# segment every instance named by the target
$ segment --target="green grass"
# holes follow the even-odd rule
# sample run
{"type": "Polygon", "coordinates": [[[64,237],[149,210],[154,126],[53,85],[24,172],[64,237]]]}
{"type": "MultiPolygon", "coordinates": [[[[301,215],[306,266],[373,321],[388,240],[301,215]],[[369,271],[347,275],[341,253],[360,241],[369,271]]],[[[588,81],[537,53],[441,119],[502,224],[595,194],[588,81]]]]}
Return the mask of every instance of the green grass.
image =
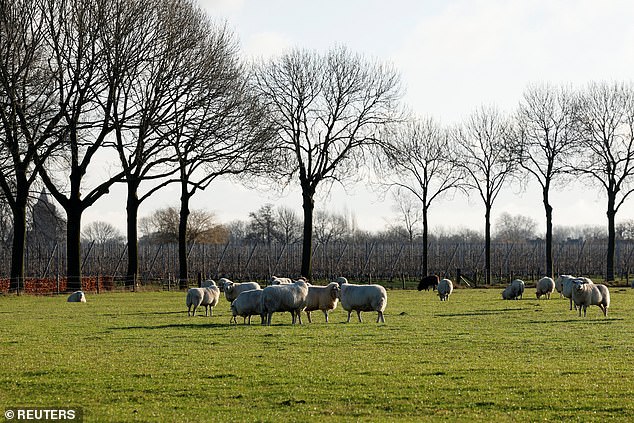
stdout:
{"type": "Polygon", "coordinates": [[[212,318],[187,317],[183,292],[114,293],[88,296],[88,304],[70,304],[60,297],[0,296],[0,411],[14,406],[82,406],[86,421],[237,421],[504,421],[575,420],[579,421],[634,420],[634,290],[611,287],[612,301],[609,318],[604,318],[597,307],[590,307],[587,318],[580,318],[559,298],[536,301],[530,288],[522,301],[501,301],[500,290],[456,290],[446,303],[430,292],[389,291],[386,324],[375,324],[376,314],[364,313],[365,322],[344,324],[346,314],[339,308],[331,314],[331,324],[324,324],[323,315],[314,312],[314,324],[292,327],[289,313],[274,315],[272,327],[229,325],[229,304],[223,299],[212,318]]]}

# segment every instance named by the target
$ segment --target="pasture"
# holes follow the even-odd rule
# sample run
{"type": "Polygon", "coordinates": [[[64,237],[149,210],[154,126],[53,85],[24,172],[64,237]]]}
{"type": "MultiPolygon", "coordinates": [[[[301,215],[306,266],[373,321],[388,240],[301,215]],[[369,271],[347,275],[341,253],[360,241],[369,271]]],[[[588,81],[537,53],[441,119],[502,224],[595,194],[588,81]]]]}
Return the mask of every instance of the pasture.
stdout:
{"type": "Polygon", "coordinates": [[[0,296],[0,407],[83,407],[86,421],[218,421],[536,421],[541,420],[634,421],[634,290],[612,287],[612,305],[607,320],[594,305],[582,319],[556,293],[551,300],[535,300],[534,288],[527,288],[523,301],[501,301],[500,289],[456,289],[447,302],[440,302],[435,292],[389,290],[385,324],[375,324],[376,313],[363,313],[364,322],[345,324],[346,313],[338,306],[327,325],[320,312],[314,312],[314,323],[291,327],[289,313],[274,315],[272,327],[261,327],[256,317],[252,326],[230,325],[229,303],[222,298],[212,317],[187,317],[184,292],[149,292],[88,295],[88,304],[66,303],[66,297],[0,296]]]}

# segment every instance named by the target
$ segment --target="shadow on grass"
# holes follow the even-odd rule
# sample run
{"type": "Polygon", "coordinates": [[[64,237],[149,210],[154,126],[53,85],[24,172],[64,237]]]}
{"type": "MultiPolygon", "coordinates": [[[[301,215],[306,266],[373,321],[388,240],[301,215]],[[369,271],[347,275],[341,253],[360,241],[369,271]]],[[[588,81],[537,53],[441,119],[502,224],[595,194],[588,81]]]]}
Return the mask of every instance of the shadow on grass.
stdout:
{"type": "Polygon", "coordinates": [[[139,325],[133,326],[128,326],[110,327],[109,330],[117,331],[142,329],[149,330],[156,330],[178,328],[203,329],[220,328],[225,327],[236,326],[229,323],[224,324],[222,323],[211,323],[203,324],[185,323],[177,324],[152,325],[143,326],[139,325]]]}
{"type": "Polygon", "coordinates": [[[611,324],[612,322],[623,321],[623,318],[616,318],[606,317],[608,318],[602,316],[598,317],[577,317],[568,319],[552,320],[545,321],[541,320],[535,320],[529,321],[526,323],[535,324],[542,324],[551,325],[555,323],[584,323],[605,325],[606,324],[611,324]]]}
{"type": "Polygon", "coordinates": [[[501,314],[505,314],[511,312],[522,311],[526,310],[523,308],[505,308],[507,309],[485,310],[480,310],[468,312],[460,313],[445,313],[435,315],[441,317],[454,317],[471,316],[494,315],[501,314]]]}

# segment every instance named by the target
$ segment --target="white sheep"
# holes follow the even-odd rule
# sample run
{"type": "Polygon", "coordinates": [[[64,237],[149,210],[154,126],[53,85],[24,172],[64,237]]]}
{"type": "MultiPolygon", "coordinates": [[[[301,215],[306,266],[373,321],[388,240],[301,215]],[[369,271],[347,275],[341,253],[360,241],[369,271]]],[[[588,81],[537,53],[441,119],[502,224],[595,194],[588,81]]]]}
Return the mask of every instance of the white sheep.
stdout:
{"type": "Polygon", "coordinates": [[[582,283],[583,281],[578,278],[573,281],[572,298],[575,304],[579,309],[579,317],[581,317],[582,308],[584,317],[586,316],[587,307],[591,305],[597,305],[607,318],[608,309],[610,305],[610,295],[607,286],[600,284],[594,284],[582,283]]]}
{"type": "Polygon", "coordinates": [[[272,314],[275,312],[290,312],[292,316],[292,325],[299,319],[299,324],[302,324],[301,313],[304,309],[306,305],[306,298],[308,294],[308,284],[303,281],[297,281],[290,284],[272,285],[263,289],[262,296],[262,310],[265,315],[266,325],[271,325],[272,314]]]}
{"type": "Polygon", "coordinates": [[[257,289],[261,289],[260,285],[256,282],[252,282],[236,283],[230,281],[224,284],[224,288],[225,298],[231,303],[238,297],[240,293],[245,291],[257,289]]]}
{"type": "Polygon", "coordinates": [[[201,287],[203,288],[211,286],[217,286],[214,280],[210,279],[208,280],[206,280],[201,283],[201,287]]]}
{"type": "Polygon", "coordinates": [[[269,284],[272,285],[291,284],[294,281],[290,278],[282,277],[272,276],[269,281],[269,284]]]}
{"type": "Polygon", "coordinates": [[[233,316],[230,322],[237,323],[236,316],[240,316],[244,318],[243,324],[244,322],[246,325],[246,320],[248,317],[248,324],[251,324],[251,316],[256,315],[260,315],[262,325],[264,322],[264,313],[262,307],[262,294],[263,290],[259,289],[253,289],[255,290],[242,291],[238,296],[231,304],[230,308],[233,316]]]}
{"type": "Polygon", "coordinates": [[[359,322],[362,322],[361,315],[361,311],[368,312],[377,311],[377,323],[381,322],[385,323],[384,315],[383,313],[387,305],[387,293],[384,287],[380,285],[357,285],[346,283],[341,283],[339,295],[342,308],[348,312],[347,324],[350,322],[351,314],[353,310],[357,312],[359,322]]]}
{"type": "Polygon", "coordinates": [[[447,301],[450,295],[452,294],[453,290],[453,284],[451,280],[447,279],[442,279],[439,283],[437,289],[438,295],[441,301],[447,301]]]}
{"type": "Polygon", "coordinates": [[[309,323],[312,323],[310,311],[322,310],[325,316],[326,323],[328,320],[328,311],[336,308],[338,302],[339,290],[340,290],[339,286],[336,282],[332,282],[326,286],[316,286],[310,285],[308,288],[308,294],[306,300],[306,306],[305,311],[309,321],[309,323]]]}
{"type": "Polygon", "coordinates": [[[502,293],[502,298],[505,300],[509,300],[513,299],[514,300],[521,299],[525,288],[525,283],[519,279],[515,279],[506,287],[502,293]]]}
{"type": "MultiPolygon", "coordinates": [[[[588,278],[577,278],[573,276],[569,275],[561,275],[557,278],[556,285],[561,283],[561,290],[560,294],[564,297],[569,299],[569,309],[572,310],[573,308],[572,292],[573,286],[573,282],[578,279],[581,283],[590,284],[594,283],[588,278]]],[[[576,311],[576,305],[574,305],[576,311]]]]}
{"type": "Polygon", "coordinates": [[[188,316],[195,316],[196,310],[199,306],[205,307],[205,315],[212,316],[214,306],[218,303],[220,292],[217,286],[212,285],[204,288],[190,288],[187,293],[186,300],[186,304],[188,308],[188,316]],[[193,306],[193,312],[191,311],[193,306]]]}
{"type": "Polygon", "coordinates": [[[555,289],[555,283],[553,279],[549,277],[543,277],[537,282],[536,287],[536,295],[537,299],[544,295],[549,299],[551,294],[555,289]]]}
{"type": "Polygon", "coordinates": [[[71,293],[67,299],[67,302],[77,302],[86,303],[86,299],[85,295],[83,291],[79,290],[72,293],[71,293]]]}

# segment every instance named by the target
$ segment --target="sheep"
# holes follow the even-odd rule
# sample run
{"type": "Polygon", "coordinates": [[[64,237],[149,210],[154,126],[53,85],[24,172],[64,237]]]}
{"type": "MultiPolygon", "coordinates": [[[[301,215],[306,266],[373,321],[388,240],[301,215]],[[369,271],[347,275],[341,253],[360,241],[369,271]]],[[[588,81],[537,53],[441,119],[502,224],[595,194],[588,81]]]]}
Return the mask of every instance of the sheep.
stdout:
{"type": "Polygon", "coordinates": [[[505,300],[511,300],[511,299],[515,300],[522,298],[525,287],[525,283],[522,280],[516,279],[511,282],[511,284],[506,287],[502,293],[502,298],[505,300]]]}
{"type": "Polygon", "coordinates": [[[234,282],[228,279],[223,277],[218,280],[218,286],[222,293],[223,291],[224,293],[224,289],[227,284],[233,284],[234,282]]]}
{"type": "Polygon", "coordinates": [[[232,302],[237,298],[240,293],[248,290],[261,289],[260,285],[256,282],[252,282],[236,283],[230,281],[224,284],[224,289],[225,297],[227,301],[232,302]]]}
{"type": "Polygon", "coordinates": [[[201,283],[201,287],[204,288],[212,286],[217,286],[214,280],[210,279],[208,280],[206,280],[201,283]]]}
{"type": "Polygon", "coordinates": [[[336,281],[341,288],[342,283],[343,284],[348,283],[348,282],[347,278],[343,277],[338,277],[336,280],[336,281]]]}
{"type": "Polygon", "coordinates": [[[439,283],[437,288],[438,294],[439,297],[441,301],[447,301],[450,295],[452,294],[453,290],[453,284],[451,280],[447,279],[442,279],[439,283]]]}
{"type": "Polygon", "coordinates": [[[341,283],[339,295],[342,308],[348,312],[347,324],[350,322],[351,314],[353,310],[357,312],[359,322],[362,322],[361,315],[362,311],[370,312],[375,311],[378,313],[377,318],[377,323],[381,322],[385,324],[385,319],[383,313],[387,305],[387,293],[384,287],[380,285],[357,285],[346,283],[341,283]]]}
{"type": "Polygon", "coordinates": [[[245,325],[248,316],[248,324],[251,325],[251,315],[260,315],[262,325],[265,317],[262,307],[262,294],[263,290],[259,289],[254,289],[241,292],[235,300],[231,304],[230,308],[233,316],[230,322],[237,323],[236,316],[243,316],[245,325]]]}
{"type": "MultiPolygon", "coordinates": [[[[560,294],[564,297],[569,299],[569,309],[572,310],[573,308],[572,292],[573,286],[573,282],[578,279],[581,283],[590,284],[594,284],[591,280],[587,278],[577,278],[573,276],[569,275],[561,275],[557,278],[556,285],[561,283],[561,290],[560,294]]],[[[574,305],[576,311],[576,305],[574,305]]]]}
{"type": "Polygon", "coordinates": [[[328,315],[328,311],[336,308],[338,302],[339,290],[340,290],[339,286],[336,282],[332,282],[326,286],[314,286],[310,285],[308,288],[308,294],[306,300],[306,306],[305,310],[309,323],[312,323],[310,311],[318,310],[322,310],[325,316],[325,319],[327,323],[329,322],[328,315]]]}
{"type": "Polygon", "coordinates": [[[429,275],[422,278],[421,279],[417,287],[418,291],[422,291],[423,289],[427,291],[431,286],[432,290],[436,290],[437,287],[439,282],[439,277],[436,275],[429,275]]]}
{"type": "Polygon", "coordinates": [[[272,276],[270,280],[269,281],[270,285],[273,285],[290,284],[294,282],[289,278],[272,276]]]}
{"type": "Polygon", "coordinates": [[[212,316],[214,306],[218,303],[220,292],[217,286],[213,285],[205,288],[190,288],[187,293],[186,298],[186,304],[188,308],[188,316],[195,316],[196,310],[199,306],[205,307],[205,315],[212,316]],[[193,306],[193,312],[191,311],[193,306]]]}
{"type": "Polygon", "coordinates": [[[77,302],[86,303],[86,299],[85,295],[83,291],[79,290],[80,291],[76,291],[69,295],[68,299],[67,297],[67,302],[77,302]]]}
{"type": "Polygon", "coordinates": [[[607,286],[600,284],[587,284],[578,278],[573,281],[572,294],[572,299],[577,307],[579,308],[579,317],[581,317],[582,308],[584,317],[586,316],[587,307],[591,305],[597,305],[603,313],[606,318],[610,304],[610,295],[607,286]]]}
{"type": "Polygon", "coordinates": [[[537,282],[536,287],[536,295],[537,299],[544,295],[549,299],[551,294],[555,289],[555,284],[552,278],[548,277],[543,277],[537,282]]]}
{"type": "Polygon", "coordinates": [[[291,312],[292,318],[292,324],[296,324],[297,319],[302,325],[301,312],[306,306],[306,300],[309,288],[307,283],[303,281],[297,281],[290,284],[272,285],[265,288],[262,293],[262,310],[265,315],[265,322],[262,323],[271,326],[272,313],[277,312],[283,312],[287,311],[291,312]]]}

